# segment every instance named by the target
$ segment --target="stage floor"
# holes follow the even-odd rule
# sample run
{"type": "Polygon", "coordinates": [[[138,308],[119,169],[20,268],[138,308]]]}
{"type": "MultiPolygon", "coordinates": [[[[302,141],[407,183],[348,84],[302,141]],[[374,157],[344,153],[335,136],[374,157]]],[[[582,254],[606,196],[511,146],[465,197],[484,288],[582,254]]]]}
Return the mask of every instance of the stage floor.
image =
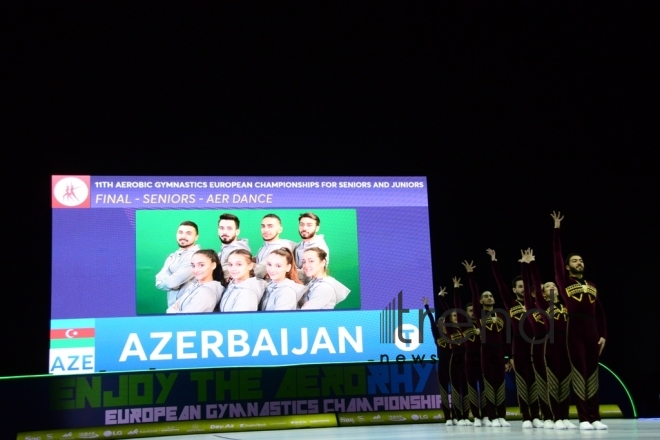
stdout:
{"type": "MultiPolygon", "coordinates": [[[[610,440],[660,439],[660,418],[652,419],[604,419],[603,422],[609,426],[608,430],[596,431],[528,429],[522,430],[521,421],[511,421],[511,428],[480,428],[452,426],[448,427],[443,424],[418,424],[328,428],[296,429],[272,431],[238,432],[215,434],[196,434],[176,436],[154,437],[148,439],[189,440],[258,440],[262,439],[277,440],[304,440],[312,438],[316,440],[329,440],[340,439],[363,440],[402,439],[408,440],[435,439],[468,439],[478,437],[514,440],[525,439],[573,439],[606,438],[610,440]]],[[[572,420],[576,425],[578,420],[572,420]]]]}

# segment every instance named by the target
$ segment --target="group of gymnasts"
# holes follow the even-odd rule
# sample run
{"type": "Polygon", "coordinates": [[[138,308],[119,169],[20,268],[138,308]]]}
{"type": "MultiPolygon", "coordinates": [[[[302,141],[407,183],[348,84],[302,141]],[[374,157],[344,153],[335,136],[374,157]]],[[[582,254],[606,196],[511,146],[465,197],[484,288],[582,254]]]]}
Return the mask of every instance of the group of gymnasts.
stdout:
{"type": "Polygon", "coordinates": [[[554,228],[553,247],[555,280],[543,282],[535,262],[535,256],[531,249],[521,251],[521,274],[513,278],[511,288],[504,282],[494,250],[487,249],[503,308],[497,306],[495,296],[489,291],[480,291],[474,276],[475,262],[463,261],[471,293],[471,301],[463,308],[459,291],[462,286],[460,278],[453,277],[453,308],[448,302],[446,288],[440,290],[435,320],[429,308],[429,298],[421,298],[429,316],[439,353],[438,375],[444,419],[447,425],[483,427],[507,427],[505,400],[505,372],[511,370],[515,375],[516,390],[524,429],[557,429],[604,430],[608,427],[600,420],[598,395],[598,360],[607,339],[604,313],[596,286],[584,278],[584,261],[578,253],[563,258],[560,239],[561,213],[553,213],[554,228]],[[579,419],[578,426],[569,420],[569,400],[572,388],[579,419]],[[451,393],[451,406],[448,398],[451,393]]]}

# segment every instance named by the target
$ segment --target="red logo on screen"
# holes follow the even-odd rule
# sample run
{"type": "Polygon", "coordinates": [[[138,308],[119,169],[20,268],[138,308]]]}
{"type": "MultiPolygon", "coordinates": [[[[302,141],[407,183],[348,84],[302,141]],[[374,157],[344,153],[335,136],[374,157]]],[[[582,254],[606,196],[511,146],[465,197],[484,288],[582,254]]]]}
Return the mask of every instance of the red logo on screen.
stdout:
{"type": "Polygon", "coordinates": [[[52,176],[52,208],[90,208],[90,176],[52,176]]]}

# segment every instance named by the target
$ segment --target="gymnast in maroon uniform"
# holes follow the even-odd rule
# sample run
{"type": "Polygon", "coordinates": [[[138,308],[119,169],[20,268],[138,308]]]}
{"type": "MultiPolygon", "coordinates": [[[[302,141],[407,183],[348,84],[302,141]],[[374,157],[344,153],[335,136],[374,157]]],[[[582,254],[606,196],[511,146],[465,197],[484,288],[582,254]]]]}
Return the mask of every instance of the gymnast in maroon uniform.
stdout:
{"type": "Polygon", "coordinates": [[[538,308],[534,299],[537,295],[542,297],[540,279],[533,282],[530,270],[530,264],[534,263],[533,251],[529,249],[525,251],[521,251],[522,257],[520,261],[524,287],[524,301],[526,320],[531,328],[534,340],[531,346],[531,356],[536,392],[544,422],[543,427],[550,429],[562,429],[563,423],[557,425],[549,402],[547,371],[545,355],[546,337],[550,329],[549,316],[544,308],[538,308]]]}
{"type": "MultiPolygon", "coordinates": [[[[458,420],[458,426],[473,425],[469,418],[469,402],[467,396],[467,382],[466,382],[464,361],[465,355],[465,348],[463,344],[464,338],[462,330],[463,326],[453,325],[459,323],[458,313],[456,309],[450,309],[444,298],[446,292],[444,288],[439,292],[438,300],[442,308],[450,311],[445,322],[445,331],[451,342],[450,347],[452,352],[450,364],[450,380],[451,384],[452,412],[454,416],[454,420],[458,420]]],[[[454,297],[458,296],[458,290],[461,281],[454,277],[454,297]]],[[[461,314],[462,322],[466,322],[465,317],[461,314]]]]}
{"type": "Polygon", "coordinates": [[[600,421],[598,393],[598,359],[605,345],[606,335],[605,316],[596,286],[583,278],[584,264],[580,254],[570,254],[564,263],[562,254],[560,234],[560,225],[563,218],[560,213],[552,213],[554,225],[553,250],[556,283],[568,311],[567,344],[572,373],[572,383],[576,398],[576,405],[580,422],[580,429],[585,430],[596,429],[601,430],[608,427],[600,421]]]}
{"type": "Polygon", "coordinates": [[[450,338],[446,335],[443,320],[441,319],[436,320],[429,308],[428,303],[428,298],[424,297],[422,300],[431,325],[431,329],[438,351],[438,356],[439,360],[437,373],[438,377],[441,400],[441,404],[445,421],[449,427],[454,424],[449,403],[448,392],[451,380],[450,375],[451,357],[452,353],[450,345],[450,338]]]}
{"type": "Polygon", "coordinates": [[[523,422],[522,428],[543,427],[543,423],[538,419],[539,411],[539,399],[532,354],[532,339],[534,335],[533,325],[527,320],[523,320],[521,330],[521,320],[526,311],[524,300],[524,283],[520,276],[514,278],[510,292],[501,274],[494,250],[488,248],[487,252],[491,259],[492,271],[498,287],[502,301],[511,318],[511,328],[513,336],[512,346],[517,395],[523,422]]]}
{"type": "Polygon", "coordinates": [[[530,293],[525,289],[525,299],[526,305],[533,300],[536,307],[546,311],[547,315],[552,318],[552,325],[543,314],[546,327],[546,331],[550,337],[545,343],[545,358],[548,395],[554,422],[554,429],[577,429],[576,425],[569,421],[569,410],[571,378],[571,371],[566,340],[566,327],[568,319],[568,311],[559,296],[555,282],[542,283],[531,248],[523,253],[523,263],[523,267],[528,266],[535,292],[543,291],[542,295],[537,294],[532,298],[530,293]]]}
{"type": "MultiPolygon", "coordinates": [[[[467,304],[466,311],[472,323],[472,327],[463,327],[463,334],[464,359],[467,395],[467,399],[474,418],[474,426],[478,427],[482,426],[482,416],[486,423],[485,410],[486,399],[483,396],[484,384],[481,363],[481,352],[480,329],[475,323],[472,302],[467,304]],[[481,390],[482,398],[479,399],[478,389],[481,390]]],[[[463,310],[461,298],[455,290],[454,301],[454,305],[457,311],[463,310]]],[[[460,279],[454,278],[454,286],[456,289],[461,286],[460,279]]],[[[467,322],[462,313],[458,313],[458,322],[467,322]]]]}
{"type": "Polygon", "coordinates": [[[492,293],[486,290],[481,295],[472,274],[475,267],[473,263],[464,260],[463,264],[468,274],[469,282],[472,293],[472,302],[474,316],[480,327],[481,345],[481,358],[484,381],[484,395],[487,401],[486,406],[487,417],[493,421],[485,421],[484,426],[503,427],[511,426],[506,420],[505,391],[504,346],[505,338],[503,334],[506,330],[508,320],[506,316],[494,310],[494,299],[492,293]],[[482,317],[482,306],[484,311],[482,317]]]}

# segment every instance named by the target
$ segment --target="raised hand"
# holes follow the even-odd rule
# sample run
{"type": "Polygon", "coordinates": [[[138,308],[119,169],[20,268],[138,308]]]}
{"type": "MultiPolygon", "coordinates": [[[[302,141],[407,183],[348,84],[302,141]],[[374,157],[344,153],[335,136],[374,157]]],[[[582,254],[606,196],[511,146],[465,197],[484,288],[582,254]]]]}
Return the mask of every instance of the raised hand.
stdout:
{"type": "Polygon", "coordinates": [[[603,349],[604,349],[606,340],[604,338],[600,337],[598,343],[599,346],[600,344],[599,355],[599,357],[602,353],[603,349]]]}
{"type": "Polygon", "coordinates": [[[521,250],[521,259],[518,261],[524,263],[529,263],[534,260],[534,258],[533,251],[529,248],[525,250],[521,250]]]}
{"type": "Polygon", "coordinates": [[[486,251],[489,256],[491,257],[491,261],[497,261],[496,257],[496,253],[495,250],[488,248],[486,251]]]}
{"type": "Polygon", "coordinates": [[[445,296],[447,292],[446,291],[446,287],[444,287],[440,286],[440,290],[441,289],[438,293],[439,296],[443,297],[445,296]]]}
{"type": "Polygon", "coordinates": [[[465,268],[468,273],[472,273],[476,267],[474,264],[474,262],[472,261],[468,263],[467,260],[466,260],[461,263],[465,268]]]}
{"type": "Polygon", "coordinates": [[[426,297],[422,297],[423,305],[426,306],[428,305],[429,301],[430,300],[426,297]]]}
{"type": "Polygon", "coordinates": [[[452,279],[454,287],[454,288],[458,288],[462,286],[462,284],[460,282],[460,278],[458,278],[454,276],[452,279]]]}
{"type": "Polygon", "coordinates": [[[553,212],[551,215],[554,221],[554,227],[559,229],[561,221],[565,218],[561,214],[561,212],[557,211],[558,212],[553,211],[553,212]]]}
{"type": "Polygon", "coordinates": [[[526,250],[529,260],[530,258],[530,262],[535,260],[535,257],[533,253],[533,249],[529,248],[526,250]]]}

